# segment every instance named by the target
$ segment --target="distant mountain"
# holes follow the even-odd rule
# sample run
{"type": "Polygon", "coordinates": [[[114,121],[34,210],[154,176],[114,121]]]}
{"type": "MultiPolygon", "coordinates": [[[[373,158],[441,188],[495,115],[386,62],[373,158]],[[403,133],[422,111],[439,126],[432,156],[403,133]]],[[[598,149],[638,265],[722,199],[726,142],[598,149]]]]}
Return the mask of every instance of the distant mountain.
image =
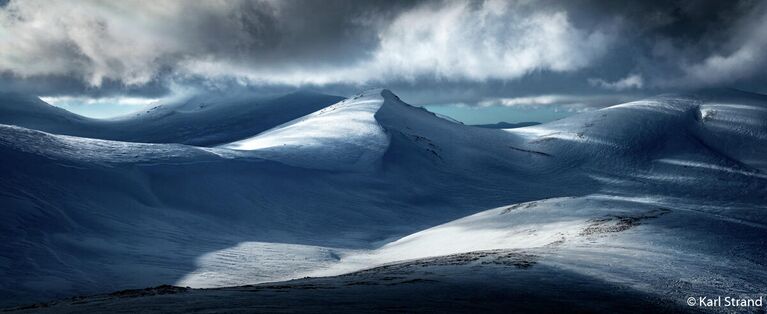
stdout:
{"type": "MultiPolygon", "coordinates": [[[[221,305],[230,291],[253,291],[253,302],[286,285],[302,283],[288,292],[318,290],[366,293],[383,286],[392,300],[432,285],[444,290],[470,282],[451,291],[515,291],[512,282],[556,288],[561,297],[588,287],[588,295],[615,296],[652,305],[683,305],[692,284],[697,295],[729,295],[734,287],[746,287],[746,291],[767,291],[767,250],[761,249],[767,234],[767,102],[750,95],[665,95],[578,114],[553,122],[516,129],[491,129],[460,125],[404,102],[389,90],[372,90],[285,122],[255,134],[248,121],[261,121],[247,109],[249,117],[231,124],[216,124],[239,110],[223,109],[209,120],[197,112],[209,110],[205,100],[161,108],[130,118],[164,130],[186,141],[204,138],[209,147],[180,144],[147,144],[58,135],[16,126],[0,125],[0,304],[7,305],[165,284],[195,287],[223,287],[315,277],[299,281],[226,290],[180,290],[177,311],[245,305],[231,302],[221,305]]],[[[112,303],[66,301],[72,312],[115,309],[124,304],[150,310],[157,299],[127,299],[119,296],[154,292],[150,289],[106,296],[112,303]]],[[[284,99],[264,108],[281,112],[284,99]]],[[[126,132],[144,139],[164,134],[126,132]]],[[[582,305],[582,297],[565,304],[582,305]]],[[[251,108],[232,104],[221,108],[251,108]]]]}
{"type": "Polygon", "coordinates": [[[518,128],[537,125],[542,124],[538,122],[523,122],[515,123],[501,122],[497,122],[499,123],[491,124],[486,124],[474,125],[472,126],[484,128],[499,129],[509,129],[518,128]]]}
{"type": "Polygon", "coordinates": [[[60,134],[79,134],[92,133],[99,125],[98,120],[87,118],[73,113],[61,108],[53,106],[43,101],[37,97],[16,93],[0,93],[0,124],[13,125],[21,126],[27,128],[41,130],[48,132],[60,134]]]}
{"type": "Polygon", "coordinates": [[[298,92],[279,97],[266,99],[255,95],[196,96],[178,103],[159,105],[142,112],[113,119],[93,119],[84,117],[50,105],[35,97],[16,94],[0,94],[0,123],[28,128],[56,134],[113,140],[149,143],[177,143],[207,146],[224,143],[254,135],[273,127],[323,108],[342,99],[341,97],[308,92],[298,92]]]}

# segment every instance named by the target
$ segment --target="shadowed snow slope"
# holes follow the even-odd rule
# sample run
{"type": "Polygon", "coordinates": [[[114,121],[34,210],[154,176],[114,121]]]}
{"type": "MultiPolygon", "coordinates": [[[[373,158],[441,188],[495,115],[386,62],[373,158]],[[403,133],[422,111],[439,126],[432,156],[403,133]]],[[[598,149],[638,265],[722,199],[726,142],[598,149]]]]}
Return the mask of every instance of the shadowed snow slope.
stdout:
{"type": "Polygon", "coordinates": [[[222,146],[226,148],[252,151],[253,155],[276,160],[292,165],[313,168],[329,169],[346,168],[367,168],[378,162],[388,147],[389,141],[387,133],[377,122],[374,116],[384,102],[380,92],[372,92],[343,101],[250,138],[222,146]]]}
{"type": "Polygon", "coordinates": [[[71,134],[79,131],[84,133],[91,130],[93,124],[97,124],[98,120],[86,118],[57,107],[52,106],[48,104],[36,97],[13,93],[0,93],[0,124],[16,125],[28,128],[36,129],[54,133],[71,134]]]}
{"type": "Polygon", "coordinates": [[[620,287],[683,306],[684,296],[762,293],[767,287],[764,250],[767,233],[767,190],[764,100],[759,95],[718,93],[700,96],[666,95],[589,112],[550,123],[508,130],[471,127],[445,120],[425,110],[407,105],[388,90],[373,90],[280,125],[260,134],[243,136],[214,148],[172,144],[140,144],[57,135],[11,126],[0,127],[0,238],[0,292],[6,305],[70,295],[172,283],[197,287],[215,287],[291,279],[311,275],[334,275],[406,260],[495,249],[516,250],[537,256],[530,266],[601,282],[599,290],[620,287]]]}
{"type": "Polygon", "coordinates": [[[297,92],[284,96],[270,99],[248,94],[208,96],[195,96],[180,102],[156,106],[141,112],[112,119],[93,119],[84,117],[50,105],[35,97],[8,93],[0,94],[0,123],[19,126],[57,134],[126,141],[156,143],[178,143],[208,146],[224,143],[254,135],[275,126],[312,112],[342,99],[341,97],[305,92],[297,92]]]}
{"type": "Polygon", "coordinates": [[[511,149],[521,138],[510,133],[470,127],[440,118],[424,109],[408,105],[388,90],[372,90],[282,125],[251,138],[224,145],[219,147],[249,152],[251,156],[278,161],[286,164],[300,167],[333,170],[373,170],[382,166],[399,166],[394,164],[420,163],[416,159],[423,159],[445,171],[449,170],[467,173],[474,171],[488,172],[488,167],[513,167],[515,171],[528,173],[539,164],[545,164],[546,155],[528,151],[511,149]],[[508,162],[521,158],[531,163],[523,166],[516,162],[508,162]]]}

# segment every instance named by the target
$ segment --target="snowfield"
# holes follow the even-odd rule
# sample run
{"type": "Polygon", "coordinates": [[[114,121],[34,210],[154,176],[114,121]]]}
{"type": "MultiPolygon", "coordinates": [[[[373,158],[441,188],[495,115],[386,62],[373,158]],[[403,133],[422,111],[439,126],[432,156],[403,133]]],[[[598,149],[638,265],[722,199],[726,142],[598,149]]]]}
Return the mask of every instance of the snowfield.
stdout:
{"type": "MultiPolygon", "coordinates": [[[[532,310],[547,303],[551,311],[566,305],[585,311],[686,311],[686,297],[728,295],[757,298],[767,292],[767,149],[767,97],[732,91],[713,91],[692,95],[665,95],[584,113],[549,123],[508,130],[464,126],[403,102],[389,90],[371,90],[316,111],[306,112],[253,134],[214,128],[215,148],[179,144],[179,140],[146,144],[56,135],[55,129],[33,130],[17,126],[0,126],[0,269],[2,305],[12,306],[84,294],[101,295],[60,301],[26,309],[57,312],[108,311],[274,310],[287,302],[304,311],[340,310],[354,312],[365,309],[351,301],[363,299],[374,309],[532,310]],[[103,295],[112,291],[170,284],[195,288],[231,287],[258,284],[254,286],[205,290],[165,287],[103,295]],[[521,297],[531,300],[524,304],[510,302],[521,297]],[[466,298],[445,303],[445,296],[466,298]]],[[[195,136],[209,138],[201,128],[182,143],[195,143],[195,136]]],[[[155,136],[135,142],[157,142],[155,136]]]]}
{"type": "Polygon", "coordinates": [[[389,138],[385,131],[377,122],[374,116],[384,102],[379,93],[370,94],[345,100],[316,112],[264,132],[254,137],[221,146],[228,149],[254,151],[253,155],[282,162],[294,166],[332,170],[369,168],[382,157],[389,145],[389,138]]]}
{"type": "Polygon", "coordinates": [[[328,106],[344,98],[308,92],[298,92],[275,98],[266,98],[246,93],[240,93],[221,95],[200,95],[192,96],[167,104],[155,106],[140,112],[110,119],[95,119],[84,117],[50,105],[35,97],[11,93],[0,93],[0,124],[8,124],[58,134],[110,140],[151,143],[177,143],[201,146],[213,146],[255,135],[270,128],[328,106]]]}

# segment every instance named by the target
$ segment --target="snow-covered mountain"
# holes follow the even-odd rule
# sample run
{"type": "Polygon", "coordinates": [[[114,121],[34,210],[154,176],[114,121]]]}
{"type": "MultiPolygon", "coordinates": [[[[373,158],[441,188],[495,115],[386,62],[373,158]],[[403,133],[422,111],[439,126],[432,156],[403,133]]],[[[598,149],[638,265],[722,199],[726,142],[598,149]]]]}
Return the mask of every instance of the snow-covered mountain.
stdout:
{"type": "Polygon", "coordinates": [[[473,125],[473,126],[486,128],[503,129],[519,128],[524,127],[536,125],[541,124],[538,122],[525,122],[513,123],[503,122],[499,122],[497,123],[491,124],[487,124],[473,125]]]}
{"type": "Polygon", "coordinates": [[[16,93],[2,92],[0,95],[0,124],[15,125],[38,130],[61,134],[69,134],[74,133],[78,134],[92,132],[95,124],[98,124],[97,120],[84,117],[70,112],[64,109],[52,106],[46,103],[37,97],[16,93]]]}
{"type": "MultiPolygon", "coordinates": [[[[673,306],[693,295],[747,294],[766,290],[765,237],[767,235],[767,101],[762,96],[718,91],[693,96],[666,95],[585,113],[542,125],[507,130],[466,126],[406,104],[388,90],[372,90],[293,120],[283,120],[260,133],[225,131],[239,136],[222,143],[223,137],[202,135],[213,148],[174,144],[141,144],[58,135],[15,126],[0,126],[0,291],[8,305],[79,294],[152,286],[167,283],[194,287],[218,287],[318,276],[334,276],[384,265],[406,265],[411,260],[426,260],[437,268],[424,279],[439,281],[441,270],[446,276],[457,271],[438,267],[444,260],[428,258],[493,250],[536,257],[528,266],[563,278],[577,278],[602,283],[592,288],[606,294],[616,286],[673,306]]],[[[542,272],[509,271],[488,267],[486,275],[530,280],[542,272]]],[[[490,257],[499,264],[516,268],[520,264],[490,257]]],[[[187,143],[195,143],[196,132],[187,133],[187,143]]],[[[218,289],[191,293],[218,295],[218,289]]],[[[221,131],[247,124],[221,125],[221,131]]]]}
{"type": "Polygon", "coordinates": [[[344,98],[302,91],[275,98],[265,98],[250,94],[195,96],[173,103],[158,105],[141,112],[111,119],[93,119],[81,116],[50,105],[35,97],[9,93],[0,94],[0,123],[24,127],[56,134],[113,140],[150,143],[178,143],[202,146],[210,146],[228,142],[257,134],[267,129],[318,110],[344,98]]]}

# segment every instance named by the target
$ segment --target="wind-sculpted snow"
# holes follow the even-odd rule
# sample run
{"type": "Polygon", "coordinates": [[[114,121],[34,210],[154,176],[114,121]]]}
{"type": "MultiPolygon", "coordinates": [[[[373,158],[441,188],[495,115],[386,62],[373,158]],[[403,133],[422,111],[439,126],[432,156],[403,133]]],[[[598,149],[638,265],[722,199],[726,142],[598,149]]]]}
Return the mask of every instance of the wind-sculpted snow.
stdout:
{"type": "MultiPolygon", "coordinates": [[[[377,250],[345,256],[336,266],[309,275],[336,275],[359,269],[400,261],[494,249],[521,250],[538,255],[536,262],[611,281],[638,283],[632,287],[648,293],[671,296],[680,300],[691,294],[718,294],[725,295],[734,291],[754,295],[763,291],[767,273],[763,263],[767,255],[760,248],[764,245],[759,236],[767,233],[767,225],[724,219],[715,215],[700,215],[697,211],[698,204],[683,203],[681,199],[668,199],[653,197],[625,198],[596,194],[583,197],[549,199],[516,204],[485,211],[413,234],[387,244],[377,250]],[[743,249],[734,254],[731,249],[717,245],[723,238],[743,249]],[[677,285],[696,283],[689,290],[681,291],[667,285],[671,282],[677,285]],[[721,275],[745,272],[749,273],[749,277],[721,275]],[[708,233],[703,230],[719,230],[719,233],[708,233]],[[611,278],[616,272],[620,272],[620,278],[611,278]],[[622,264],[617,270],[616,263],[622,264]]],[[[760,211],[767,209],[764,205],[743,204],[747,210],[760,211]]]]}
{"type": "Polygon", "coordinates": [[[192,286],[204,288],[241,285],[245,283],[286,280],[302,277],[306,274],[316,270],[328,268],[337,264],[342,256],[354,253],[357,250],[340,249],[306,245],[254,242],[243,242],[234,247],[206,254],[197,259],[198,268],[180,279],[176,284],[183,286],[192,286]]]}
{"type": "MultiPolygon", "coordinates": [[[[763,97],[722,94],[698,96],[666,95],[589,112],[545,124],[506,130],[471,127],[440,118],[423,109],[407,105],[387,89],[367,92],[253,136],[248,135],[214,149],[175,144],[138,144],[55,135],[12,126],[0,126],[0,222],[0,276],[5,305],[57,297],[157,285],[167,283],[203,287],[240,285],[313,276],[339,275],[364,269],[416,263],[432,267],[453,259],[435,256],[469,256],[479,251],[509,250],[535,256],[533,263],[515,258],[497,263],[512,267],[541,269],[595,281],[600,294],[615,287],[681,306],[688,295],[752,295],[766,290],[767,272],[764,240],[767,236],[767,177],[765,173],[765,103],[763,97]]],[[[438,281],[457,272],[437,269],[428,279],[438,281]]],[[[501,260],[487,255],[473,261],[501,260]]],[[[343,283],[344,276],[326,279],[343,283]]]]}
{"type": "Polygon", "coordinates": [[[141,289],[126,290],[84,297],[77,297],[16,308],[15,312],[55,313],[146,312],[171,313],[206,312],[270,312],[282,310],[303,313],[313,313],[331,311],[335,313],[422,312],[459,313],[468,312],[499,313],[517,312],[530,313],[563,311],[581,313],[607,311],[611,313],[635,313],[640,312],[663,313],[695,313],[686,305],[681,305],[638,290],[584,275],[553,263],[541,263],[541,259],[551,255],[542,250],[492,250],[473,252],[399,262],[335,277],[315,278],[303,278],[284,282],[201,290],[166,285],[141,289]]]}
{"type": "MultiPolygon", "coordinates": [[[[220,146],[229,149],[249,151],[252,155],[300,167],[333,170],[373,170],[385,163],[384,159],[393,158],[403,161],[419,154],[444,168],[449,164],[452,169],[478,167],[502,163],[501,159],[513,158],[540,159],[540,154],[512,149],[519,138],[500,131],[468,127],[439,117],[421,108],[412,107],[387,90],[372,90],[333,105],[250,138],[220,146]],[[483,159],[491,160],[478,162],[483,159]]],[[[517,169],[522,172],[530,169],[517,169]]],[[[518,166],[510,162],[511,167],[518,166]]]]}
{"type": "Polygon", "coordinates": [[[166,161],[171,162],[197,162],[212,158],[219,155],[215,154],[213,149],[206,149],[176,144],[147,144],[102,140],[60,135],[55,135],[13,126],[0,125],[0,145],[7,149],[11,149],[57,159],[91,163],[142,163],[166,161]]]}
{"type": "Polygon", "coordinates": [[[270,128],[313,112],[342,99],[341,97],[305,92],[297,92],[280,97],[270,98],[247,94],[204,96],[199,95],[175,102],[159,105],[137,113],[111,119],[93,119],[84,117],[50,105],[35,97],[13,94],[0,93],[0,124],[14,125],[44,131],[49,133],[102,139],[150,143],[177,143],[204,146],[212,146],[252,136],[270,128]]]}
{"type": "Polygon", "coordinates": [[[767,172],[767,121],[767,107],[720,103],[708,103],[700,106],[697,117],[700,126],[696,131],[702,141],[718,153],[743,163],[747,168],[751,167],[767,172]]]}
{"type": "Polygon", "coordinates": [[[371,167],[379,161],[390,144],[388,134],[375,120],[374,115],[384,103],[379,91],[361,95],[343,101],[250,138],[221,146],[229,149],[252,151],[253,155],[282,162],[291,165],[302,167],[324,169],[363,169],[371,167]]]}

